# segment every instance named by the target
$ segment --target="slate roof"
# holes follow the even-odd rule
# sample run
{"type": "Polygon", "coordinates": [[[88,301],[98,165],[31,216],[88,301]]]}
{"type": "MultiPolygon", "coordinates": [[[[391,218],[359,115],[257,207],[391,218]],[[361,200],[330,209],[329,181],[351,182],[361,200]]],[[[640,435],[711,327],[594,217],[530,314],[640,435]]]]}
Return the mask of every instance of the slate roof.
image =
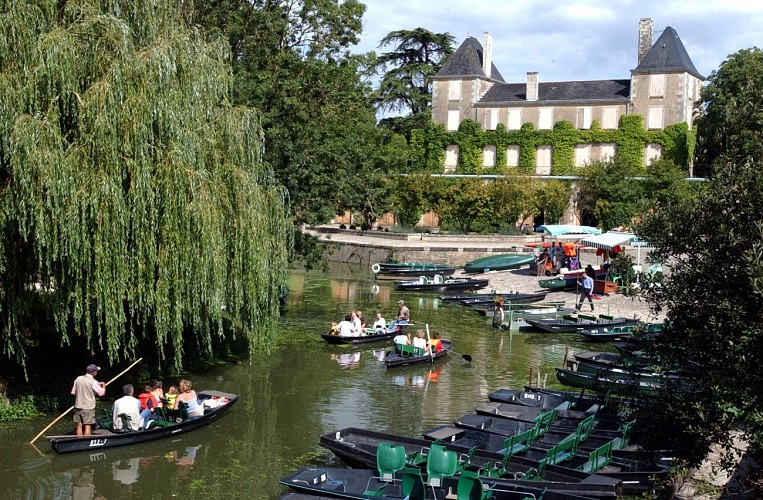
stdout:
{"type": "MultiPolygon", "coordinates": [[[[436,77],[476,77],[487,78],[482,68],[483,54],[483,48],[480,42],[474,37],[468,37],[448,59],[437,74],[436,77]]],[[[500,82],[504,82],[503,78],[495,65],[491,63],[491,75],[490,79],[500,82]]]]}
{"type": "Polygon", "coordinates": [[[686,72],[702,80],[706,79],[696,69],[678,35],[673,27],[667,26],[658,39],[636,68],[632,71],[636,73],[679,72],[686,72]]]}
{"type": "MultiPolygon", "coordinates": [[[[606,80],[559,82],[539,82],[539,93],[537,101],[532,101],[533,105],[546,103],[554,103],[562,101],[627,101],[630,94],[630,79],[626,80],[606,80]]],[[[514,83],[510,84],[496,84],[491,87],[475,106],[484,107],[492,105],[510,103],[526,103],[526,83],[514,83]]]]}

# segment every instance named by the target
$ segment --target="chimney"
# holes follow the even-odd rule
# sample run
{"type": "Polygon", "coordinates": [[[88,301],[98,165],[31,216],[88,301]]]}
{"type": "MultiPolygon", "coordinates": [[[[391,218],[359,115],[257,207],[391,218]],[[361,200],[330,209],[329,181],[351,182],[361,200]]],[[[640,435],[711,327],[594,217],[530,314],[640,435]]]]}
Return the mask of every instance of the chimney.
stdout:
{"type": "Polygon", "coordinates": [[[649,18],[641,18],[639,24],[639,30],[638,61],[639,65],[652,47],[653,21],[649,18]]]}
{"type": "Polygon", "coordinates": [[[538,72],[527,72],[526,102],[533,102],[538,100],[539,74],[538,72]]]}
{"type": "Polygon", "coordinates": [[[484,38],[482,64],[482,68],[484,73],[487,78],[491,78],[492,58],[492,34],[489,32],[484,32],[484,38]]]}

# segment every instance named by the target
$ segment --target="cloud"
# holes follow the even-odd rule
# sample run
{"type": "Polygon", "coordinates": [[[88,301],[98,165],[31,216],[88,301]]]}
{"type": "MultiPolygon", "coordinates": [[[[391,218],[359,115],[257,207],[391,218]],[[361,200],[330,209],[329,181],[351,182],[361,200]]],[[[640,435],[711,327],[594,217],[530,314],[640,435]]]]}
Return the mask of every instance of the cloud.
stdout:
{"type": "Polygon", "coordinates": [[[493,33],[493,62],[508,82],[522,82],[528,71],[538,71],[542,81],[561,81],[630,78],[630,71],[637,63],[638,26],[640,18],[651,17],[654,22],[654,41],[668,24],[676,29],[698,71],[705,75],[718,68],[728,55],[759,43],[759,30],[763,23],[763,3],[737,0],[696,0],[690,3],[676,0],[653,2],[630,0],[560,2],[556,0],[515,0],[507,3],[484,0],[444,0],[437,2],[392,2],[388,0],[365,0],[364,31],[357,52],[375,51],[380,39],[391,31],[421,27],[437,33],[450,32],[460,44],[470,35],[482,40],[485,30],[493,33]]]}

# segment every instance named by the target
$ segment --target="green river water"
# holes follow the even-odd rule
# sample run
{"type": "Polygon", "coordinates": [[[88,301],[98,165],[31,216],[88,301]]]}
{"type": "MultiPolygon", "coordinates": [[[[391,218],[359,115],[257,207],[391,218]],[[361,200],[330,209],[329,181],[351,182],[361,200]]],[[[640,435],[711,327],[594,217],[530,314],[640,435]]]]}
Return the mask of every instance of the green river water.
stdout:
{"type": "MultiPolygon", "coordinates": [[[[511,333],[490,327],[490,320],[462,306],[442,302],[436,295],[395,292],[391,282],[376,282],[367,266],[335,264],[327,271],[291,271],[289,301],[278,326],[286,346],[267,355],[259,353],[246,363],[222,365],[190,376],[196,389],[213,388],[242,395],[239,402],[221,420],[189,434],[141,445],[68,455],[55,455],[43,437],[33,447],[27,442],[55,416],[0,426],[0,498],[195,498],[237,498],[276,499],[287,491],[276,481],[302,465],[342,465],[318,445],[319,435],[352,426],[412,436],[469,412],[493,390],[527,384],[530,369],[554,387],[561,387],[555,379],[554,368],[560,365],[566,348],[584,350],[591,346],[577,341],[575,335],[511,333]],[[377,343],[358,347],[327,346],[318,335],[352,308],[361,309],[368,319],[379,309],[388,320],[394,319],[401,297],[410,308],[412,321],[454,341],[453,349],[474,359],[470,364],[454,353],[438,364],[385,369],[383,354],[392,344],[377,343]]],[[[69,431],[71,421],[68,416],[47,433],[58,434],[69,431]]],[[[114,385],[131,382],[128,375],[114,385]]],[[[178,382],[165,379],[165,388],[178,382]]]]}

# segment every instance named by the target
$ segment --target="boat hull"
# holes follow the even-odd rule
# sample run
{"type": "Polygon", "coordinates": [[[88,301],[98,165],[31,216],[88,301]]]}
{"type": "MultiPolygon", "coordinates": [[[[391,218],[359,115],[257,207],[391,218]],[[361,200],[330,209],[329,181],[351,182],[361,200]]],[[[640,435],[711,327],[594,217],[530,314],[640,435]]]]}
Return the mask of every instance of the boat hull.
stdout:
{"type": "Polygon", "coordinates": [[[531,253],[523,253],[519,254],[503,254],[485,257],[468,262],[464,266],[464,272],[472,274],[493,271],[516,269],[524,265],[529,265],[535,263],[535,256],[531,253]]]}
{"type": "Polygon", "coordinates": [[[96,429],[91,436],[81,436],[69,435],[49,437],[49,441],[53,450],[59,453],[70,453],[84,451],[91,451],[146,442],[174,436],[192,431],[209,424],[216,420],[230,409],[239,399],[239,395],[217,391],[201,391],[197,393],[200,401],[214,397],[228,399],[228,403],[213,409],[207,409],[204,416],[187,420],[164,427],[155,427],[145,430],[121,433],[112,432],[105,429],[96,429]]]}
{"type": "Polygon", "coordinates": [[[402,355],[395,350],[390,351],[386,354],[384,362],[387,368],[425,363],[433,363],[445,357],[446,357],[452,346],[452,341],[448,340],[441,340],[443,347],[441,351],[431,355],[427,354],[419,356],[406,356],[402,355]]]}

